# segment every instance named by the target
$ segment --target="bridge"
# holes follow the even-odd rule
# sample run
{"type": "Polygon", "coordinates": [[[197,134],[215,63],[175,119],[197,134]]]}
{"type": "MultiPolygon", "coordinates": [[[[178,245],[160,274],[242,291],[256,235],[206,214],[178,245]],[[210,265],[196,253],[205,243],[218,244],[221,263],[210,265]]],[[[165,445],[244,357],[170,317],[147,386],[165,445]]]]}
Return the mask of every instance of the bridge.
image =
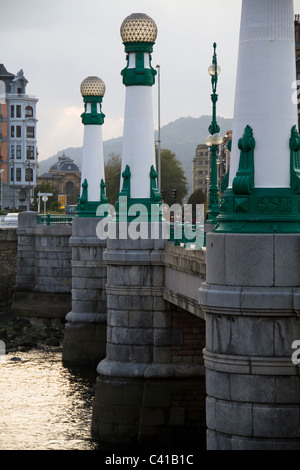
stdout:
{"type": "Polygon", "coordinates": [[[156,23],[145,14],[130,14],[121,25],[121,35],[126,54],[127,65],[121,72],[126,91],[121,181],[114,219],[106,196],[101,127],[105,117],[101,108],[106,85],[99,77],[87,77],[80,86],[86,111],[81,115],[84,128],[82,190],[72,225],[52,224],[31,212],[20,214],[18,230],[18,269],[12,307],[18,316],[61,318],[66,321],[62,359],[65,364],[97,368],[91,432],[94,438],[104,442],[130,445],[200,443],[206,438],[206,448],[220,450],[300,450],[299,361],[293,351],[300,342],[299,304],[300,284],[300,177],[299,168],[300,136],[297,129],[297,105],[291,95],[291,84],[295,82],[294,12],[292,0],[243,0],[232,146],[229,171],[221,186],[221,199],[217,182],[216,157],[221,138],[216,120],[218,67],[214,42],[213,63],[209,69],[212,77],[213,119],[207,144],[211,155],[211,179],[208,217],[205,227],[205,248],[188,249],[182,236],[177,244],[163,236],[165,224],[159,217],[154,223],[150,216],[161,208],[161,196],[157,186],[151,92],[156,73],[150,63],[157,32],[156,23]],[[99,236],[105,219],[110,237],[99,236]],[[129,226],[137,217],[141,236],[129,226]],[[271,78],[267,85],[261,78],[266,70],[271,78]]]}
{"type": "Polygon", "coordinates": [[[60,319],[66,323],[63,350],[63,361],[66,366],[98,367],[101,381],[101,404],[95,399],[95,417],[93,435],[107,441],[133,442],[137,440],[142,443],[152,439],[169,442],[175,438],[205,441],[205,374],[202,350],[205,346],[205,328],[204,315],[198,301],[199,289],[205,280],[205,250],[190,250],[166,240],[123,240],[120,246],[118,240],[99,240],[96,234],[97,218],[82,219],[74,217],[72,225],[65,223],[44,224],[35,212],[24,212],[19,215],[19,225],[17,229],[18,249],[17,283],[14,288],[12,310],[18,316],[41,322],[60,319]],[[128,414],[128,423],[123,417],[118,425],[115,421],[119,418],[115,416],[112,423],[108,411],[115,414],[118,407],[121,416],[128,414]],[[128,406],[123,406],[124,394],[128,397],[128,406]],[[144,399],[145,393],[150,393],[144,405],[139,401],[144,399]],[[106,429],[105,433],[98,435],[100,429],[106,429]],[[117,385],[121,387],[118,399],[117,385]],[[109,402],[102,403],[104,395],[109,402]],[[135,390],[133,396],[129,390],[135,390]],[[134,403],[135,395],[139,399],[134,403]]]}
{"type": "MultiPolygon", "coordinates": [[[[291,346],[298,323],[299,301],[299,235],[269,235],[251,235],[247,237],[248,264],[239,270],[223,252],[230,253],[232,261],[245,244],[245,236],[237,234],[231,237],[207,233],[207,248],[191,250],[167,240],[115,240],[99,240],[96,234],[98,218],[74,218],[73,225],[42,225],[36,213],[24,212],[19,217],[17,284],[14,291],[12,308],[17,315],[41,321],[60,318],[66,322],[62,361],[68,366],[97,367],[98,375],[95,397],[92,432],[95,438],[109,442],[146,444],[177,441],[204,442],[208,425],[218,430],[223,448],[243,448],[250,435],[253,446],[266,448],[265,438],[261,437],[258,414],[264,411],[271,420],[274,404],[278,401],[283,414],[278,424],[278,437],[274,435],[274,418],[268,441],[268,448],[276,449],[293,422],[296,430],[297,415],[293,410],[297,406],[298,368],[291,360],[291,346]],[[289,393],[294,396],[295,405],[285,403],[289,393]],[[287,266],[285,261],[289,253],[294,262],[287,266]],[[207,250],[211,254],[207,263],[207,250]]],[[[292,443],[296,448],[299,440],[292,438],[292,443]]],[[[211,436],[208,430],[208,443],[211,436]]]]}

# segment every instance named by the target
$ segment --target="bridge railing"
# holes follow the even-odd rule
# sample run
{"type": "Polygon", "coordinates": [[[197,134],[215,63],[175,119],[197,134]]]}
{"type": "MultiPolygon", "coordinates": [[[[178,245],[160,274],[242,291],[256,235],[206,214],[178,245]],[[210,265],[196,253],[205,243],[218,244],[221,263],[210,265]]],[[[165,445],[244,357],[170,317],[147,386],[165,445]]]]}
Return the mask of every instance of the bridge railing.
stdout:
{"type": "Polygon", "coordinates": [[[57,224],[64,225],[71,225],[73,220],[73,216],[59,215],[45,214],[47,215],[38,214],[37,217],[37,223],[39,224],[43,224],[48,226],[53,225],[59,225],[57,224]]]}
{"type": "Polygon", "coordinates": [[[175,222],[170,224],[170,236],[169,241],[173,242],[175,246],[183,246],[189,249],[201,249],[204,245],[204,224],[193,224],[187,223],[175,222]]]}

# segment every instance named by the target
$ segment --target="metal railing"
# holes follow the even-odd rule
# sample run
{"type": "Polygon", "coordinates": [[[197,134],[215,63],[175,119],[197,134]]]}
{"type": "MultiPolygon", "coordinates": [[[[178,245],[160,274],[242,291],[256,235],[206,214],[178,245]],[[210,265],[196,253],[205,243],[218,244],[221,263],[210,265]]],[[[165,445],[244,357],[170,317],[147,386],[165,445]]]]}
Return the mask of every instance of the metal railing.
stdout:
{"type": "Polygon", "coordinates": [[[204,224],[195,224],[176,222],[170,224],[170,234],[169,241],[173,242],[175,246],[182,246],[186,248],[193,249],[201,249],[204,245],[204,224]]]}
{"type": "Polygon", "coordinates": [[[39,224],[43,224],[48,226],[53,225],[71,225],[73,220],[73,216],[62,215],[58,215],[46,214],[47,215],[38,214],[37,217],[37,223],[39,224]]]}

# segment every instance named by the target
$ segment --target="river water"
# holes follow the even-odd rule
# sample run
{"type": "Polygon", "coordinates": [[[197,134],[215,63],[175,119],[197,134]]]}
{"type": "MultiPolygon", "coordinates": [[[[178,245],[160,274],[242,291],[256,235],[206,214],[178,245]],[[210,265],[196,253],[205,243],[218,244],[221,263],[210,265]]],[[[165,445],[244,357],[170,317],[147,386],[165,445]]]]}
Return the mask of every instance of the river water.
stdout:
{"type": "Polygon", "coordinates": [[[92,407],[94,395],[96,376],[96,371],[89,371],[69,369],[62,365],[62,353],[54,350],[31,350],[27,352],[10,353],[1,358],[0,365],[0,450],[98,450],[98,444],[92,440],[90,432],[91,427],[92,407]]]}

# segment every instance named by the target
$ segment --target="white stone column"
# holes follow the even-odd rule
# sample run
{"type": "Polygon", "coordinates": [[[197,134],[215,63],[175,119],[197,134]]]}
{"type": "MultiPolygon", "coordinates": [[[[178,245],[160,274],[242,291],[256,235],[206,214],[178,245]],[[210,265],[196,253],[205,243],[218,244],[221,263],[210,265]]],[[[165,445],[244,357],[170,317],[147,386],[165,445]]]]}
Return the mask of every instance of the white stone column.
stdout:
{"type": "Polygon", "coordinates": [[[254,159],[255,175],[255,188],[281,188],[290,186],[289,140],[292,128],[297,122],[297,107],[292,100],[293,91],[292,86],[296,79],[295,58],[293,0],[243,0],[242,9],[234,113],[233,137],[230,167],[229,187],[231,187],[239,165],[240,153],[238,146],[238,140],[243,136],[245,128],[248,124],[252,129],[256,143],[254,159]]]}
{"type": "Polygon", "coordinates": [[[122,173],[125,169],[126,165],[129,165],[131,173],[131,198],[150,198],[150,170],[152,165],[155,167],[154,123],[153,119],[152,98],[152,88],[147,86],[127,86],[126,94],[124,126],[122,160],[122,173]]]}
{"type": "Polygon", "coordinates": [[[90,215],[95,216],[96,209],[101,200],[101,181],[105,182],[103,144],[102,137],[102,126],[105,116],[102,112],[101,107],[102,100],[105,92],[105,85],[102,79],[96,76],[88,76],[81,84],[80,90],[85,104],[85,109],[81,116],[84,127],[84,137],[82,159],[81,184],[81,197],[78,207],[78,212],[81,217],[90,215]],[[86,182],[87,188],[83,186],[86,182]]]}
{"type": "Polygon", "coordinates": [[[104,171],[104,157],[103,152],[102,129],[102,125],[84,125],[84,137],[82,159],[81,182],[81,196],[82,194],[82,184],[86,179],[88,183],[88,197],[89,201],[100,201],[100,185],[101,179],[105,180],[104,171]]]}

